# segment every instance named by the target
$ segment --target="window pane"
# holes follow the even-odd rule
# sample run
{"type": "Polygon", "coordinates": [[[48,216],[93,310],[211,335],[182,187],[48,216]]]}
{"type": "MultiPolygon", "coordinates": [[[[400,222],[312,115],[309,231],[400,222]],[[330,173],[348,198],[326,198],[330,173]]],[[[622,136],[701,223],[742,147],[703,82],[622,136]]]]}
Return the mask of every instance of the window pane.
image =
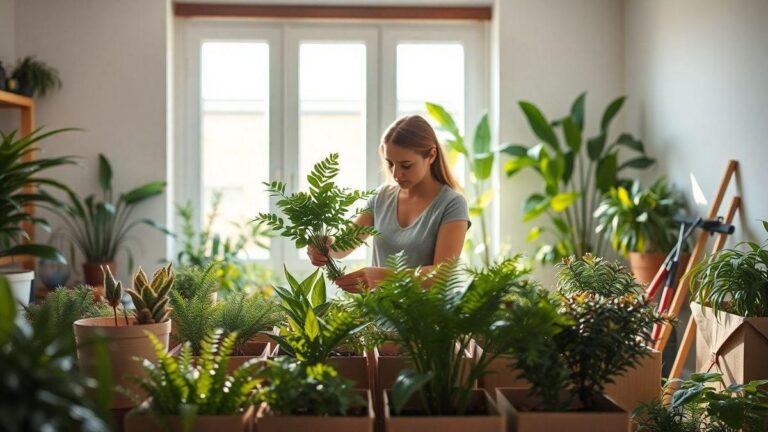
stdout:
{"type": "MultiPolygon", "coordinates": [[[[299,157],[300,188],[307,189],[306,175],[318,161],[332,153],[339,153],[340,170],[335,182],[343,187],[366,190],[366,46],[360,43],[317,43],[307,42],[300,45],[299,74],[299,157]]],[[[350,255],[348,259],[365,259],[365,249],[361,248],[350,255]]],[[[302,250],[298,255],[303,259],[308,259],[302,250]]]]}
{"type": "MultiPolygon", "coordinates": [[[[269,180],[269,123],[268,119],[269,69],[269,48],[266,43],[248,42],[207,42],[202,45],[201,59],[202,111],[202,170],[204,225],[212,213],[216,194],[222,195],[213,229],[223,237],[235,237],[243,231],[233,224],[246,225],[259,212],[269,211],[269,196],[264,192],[262,182],[269,180]]],[[[251,244],[246,250],[250,259],[267,259],[270,252],[251,244]]]]}
{"type": "MultiPolygon", "coordinates": [[[[464,132],[464,89],[465,85],[464,72],[464,50],[462,45],[457,43],[400,43],[397,47],[397,117],[417,114],[423,116],[436,128],[436,122],[431,119],[425,108],[425,101],[442,105],[453,117],[460,131],[464,132]]],[[[449,152],[449,157],[455,175],[460,183],[464,184],[464,158],[449,152]]],[[[443,144],[448,136],[437,129],[439,139],[443,144]]]]}

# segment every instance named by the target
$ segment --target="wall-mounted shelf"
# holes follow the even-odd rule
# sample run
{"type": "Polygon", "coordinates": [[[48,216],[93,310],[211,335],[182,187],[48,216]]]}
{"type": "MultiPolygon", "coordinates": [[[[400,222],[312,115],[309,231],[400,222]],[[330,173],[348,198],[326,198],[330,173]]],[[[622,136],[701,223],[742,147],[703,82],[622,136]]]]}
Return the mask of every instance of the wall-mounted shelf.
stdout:
{"type": "MultiPolygon", "coordinates": [[[[19,110],[21,117],[19,132],[22,135],[26,135],[32,132],[34,128],[35,118],[35,102],[32,98],[4,91],[0,91],[0,109],[15,109],[19,110]]],[[[27,269],[34,269],[35,265],[35,261],[34,257],[26,255],[0,258],[0,265],[15,264],[20,264],[27,269]]],[[[30,239],[34,238],[34,226],[29,223],[24,223],[23,226],[30,239]]],[[[28,161],[33,157],[32,153],[25,155],[24,161],[28,161]]],[[[34,208],[29,208],[30,213],[34,213],[34,208]]]]}

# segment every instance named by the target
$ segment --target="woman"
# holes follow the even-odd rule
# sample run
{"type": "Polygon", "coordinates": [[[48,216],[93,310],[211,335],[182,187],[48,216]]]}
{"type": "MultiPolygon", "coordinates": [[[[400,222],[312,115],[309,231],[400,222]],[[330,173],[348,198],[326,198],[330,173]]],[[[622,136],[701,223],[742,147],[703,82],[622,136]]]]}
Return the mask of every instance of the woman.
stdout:
{"type": "MultiPolygon", "coordinates": [[[[425,119],[417,115],[403,117],[392,124],[384,135],[380,147],[380,153],[394,184],[384,184],[368,202],[367,211],[359,215],[355,223],[366,226],[374,226],[381,235],[373,239],[373,265],[344,275],[335,281],[340,288],[350,292],[357,292],[361,286],[368,288],[374,287],[386,276],[387,270],[384,266],[388,257],[401,251],[405,252],[409,266],[416,267],[421,266],[426,272],[435,265],[459,256],[470,224],[466,200],[457,190],[458,185],[451,172],[433,129],[425,119]]],[[[324,266],[328,260],[315,248],[309,245],[308,254],[313,265],[324,266]]],[[[336,251],[331,250],[331,258],[343,258],[354,250],[336,251]]]]}

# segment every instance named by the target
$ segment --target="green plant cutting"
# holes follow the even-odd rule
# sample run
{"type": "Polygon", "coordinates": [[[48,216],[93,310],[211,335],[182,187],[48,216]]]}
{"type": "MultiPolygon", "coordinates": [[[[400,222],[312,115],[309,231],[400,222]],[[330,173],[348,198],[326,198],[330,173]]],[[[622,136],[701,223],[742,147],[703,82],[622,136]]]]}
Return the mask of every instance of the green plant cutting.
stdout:
{"type": "MultiPolygon", "coordinates": [[[[371,197],[375,191],[361,191],[341,188],[333,182],[339,171],[338,154],[333,153],[313,166],[307,178],[310,187],[308,192],[297,192],[287,195],[285,183],[278,181],[264,183],[271,195],[279,198],[276,204],[285,216],[285,219],[273,213],[260,213],[256,221],[264,223],[275,231],[294,241],[296,248],[303,248],[310,244],[328,258],[326,270],[329,279],[333,281],[345,273],[334,259],[330,257],[330,249],[341,251],[355,248],[363,244],[366,236],[379,234],[373,227],[363,226],[354,223],[349,214],[349,208],[358,201],[371,197]]],[[[367,210],[362,208],[353,213],[353,217],[367,210]]]]}

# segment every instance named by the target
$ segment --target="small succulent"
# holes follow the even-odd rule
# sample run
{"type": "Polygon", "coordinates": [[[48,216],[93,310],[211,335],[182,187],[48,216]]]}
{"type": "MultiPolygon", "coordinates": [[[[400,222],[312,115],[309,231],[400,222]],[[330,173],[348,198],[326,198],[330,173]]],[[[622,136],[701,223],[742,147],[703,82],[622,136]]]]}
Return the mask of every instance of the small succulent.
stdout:
{"type": "MultiPolygon", "coordinates": [[[[115,325],[117,328],[117,309],[121,304],[122,294],[123,296],[122,282],[115,279],[109,267],[107,266],[101,266],[104,277],[105,297],[109,306],[113,309],[115,325]]],[[[129,324],[127,315],[127,311],[123,308],[126,324],[127,326],[129,324]]]]}
{"type": "Polygon", "coordinates": [[[135,309],[134,313],[138,324],[146,324],[161,323],[168,320],[171,312],[169,304],[170,299],[169,295],[174,279],[174,275],[170,264],[154,272],[151,282],[148,278],[146,273],[140,268],[134,277],[134,287],[125,291],[131,296],[135,309]]]}

